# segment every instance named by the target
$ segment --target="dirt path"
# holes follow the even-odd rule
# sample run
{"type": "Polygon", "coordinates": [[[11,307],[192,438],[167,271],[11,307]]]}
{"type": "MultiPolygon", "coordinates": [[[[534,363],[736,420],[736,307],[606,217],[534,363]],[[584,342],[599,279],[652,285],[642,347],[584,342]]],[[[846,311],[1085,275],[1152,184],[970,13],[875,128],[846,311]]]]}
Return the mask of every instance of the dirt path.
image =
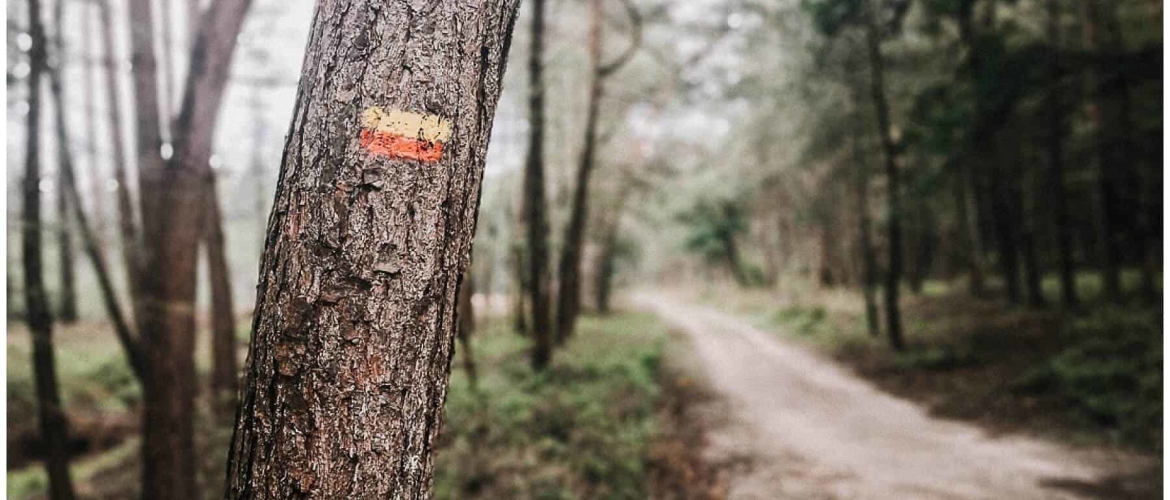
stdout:
{"type": "Polygon", "coordinates": [[[1087,452],[1022,437],[990,437],[979,428],[957,422],[934,419],[917,405],[882,392],[826,359],[761,332],[739,319],[705,307],[678,302],[654,293],[634,296],[637,305],[652,310],[687,334],[710,387],[725,399],[730,424],[713,432],[711,443],[715,454],[746,453],[752,465],[732,479],[730,497],[746,499],[1020,499],[1119,498],[1097,487],[1103,480],[1142,465],[1137,459],[1099,451],[1087,452]]]}

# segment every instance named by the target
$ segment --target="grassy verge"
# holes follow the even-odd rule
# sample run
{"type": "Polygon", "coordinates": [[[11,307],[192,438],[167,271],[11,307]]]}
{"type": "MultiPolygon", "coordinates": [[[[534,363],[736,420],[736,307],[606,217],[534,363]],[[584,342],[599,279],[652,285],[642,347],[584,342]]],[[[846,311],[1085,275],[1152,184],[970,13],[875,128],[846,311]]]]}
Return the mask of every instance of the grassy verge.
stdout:
{"type": "MultiPolygon", "coordinates": [[[[678,460],[674,457],[656,457],[653,449],[661,434],[662,360],[667,340],[667,329],[651,315],[624,313],[605,317],[583,317],[576,337],[559,351],[550,369],[537,375],[528,367],[528,341],[510,331],[507,320],[483,320],[473,342],[479,374],[478,389],[472,390],[460,358],[454,360],[444,426],[436,460],[435,498],[529,498],[533,499],[646,498],[652,481],[646,480],[656,460],[678,460]]],[[[66,407],[72,417],[80,413],[128,415],[136,422],[139,392],[110,333],[64,330],[58,336],[59,366],[66,407]]],[[[133,428],[114,445],[76,458],[72,464],[75,483],[85,498],[127,498],[136,495],[138,476],[138,439],[133,428]]],[[[16,333],[8,342],[9,435],[15,424],[28,426],[35,438],[35,412],[26,334],[16,333]]],[[[205,469],[201,474],[205,498],[217,498],[222,491],[223,463],[230,431],[210,425],[211,416],[201,414],[198,437],[205,469]]],[[[37,498],[45,494],[46,485],[41,464],[32,459],[22,466],[8,471],[7,499],[37,498]]]]}
{"type": "MultiPolygon", "coordinates": [[[[939,416],[974,421],[993,430],[1040,434],[1075,443],[1117,446],[1135,451],[1160,453],[1163,448],[1162,411],[1162,309],[1095,304],[1079,315],[1008,307],[1000,302],[971,299],[958,288],[935,284],[920,296],[909,296],[902,305],[907,349],[901,353],[891,352],[884,339],[867,336],[859,290],[806,290],[788,295],[757,291],[740,292],[724,290],[703,292],[697,299],[746,318],[757,326],[826,353],[887,391],[923,403],[939,416]]],[[[1096,286],[1091,279],[1083,279],[1087,289],[1096,286]]]]}
{"type": "Polygon", "coordinates": [[[436,498],[521,498],[544,499],[607,498],[646,498],[648,483],[645,479],[649,447],[656,433],[655,407],[660,394],[658,379],[667,330],[650,315],[622,314],[604,318],[583,318],[575,338],[557,353],[553,365],[544,373],[534,373],[528,366],[526,341],[510,332],[505,322],[488,322],[477,336],[475,346],[481,374],[477,391],[472,389],[463,370],[453,373],[441,446],[437,459],[436,498]]]}

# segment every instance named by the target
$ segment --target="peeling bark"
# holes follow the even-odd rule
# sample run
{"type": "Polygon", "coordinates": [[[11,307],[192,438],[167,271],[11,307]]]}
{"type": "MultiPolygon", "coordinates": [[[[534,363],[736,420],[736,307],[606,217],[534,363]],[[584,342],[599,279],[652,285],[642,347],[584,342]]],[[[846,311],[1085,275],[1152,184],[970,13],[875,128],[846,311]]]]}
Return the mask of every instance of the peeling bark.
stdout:
{"type": "Polygon", "coordinates": [[[312,27],[265,245],[247,372],[229,457],[226,499],[324,498],[427,498],[433,479],[433,448],[441,423],[456,330],[456,308],[460,277],[468,266],[488,141],[518,1],[432,2],[420,11],[418,2],[339,0],[319,2],[312,27]],[[435,162],[375,154],[362,145],[363,113],[373,107],[422,114],[428,123],[448,123],[452,134],[443,140],[441,157],[435,162]]]}

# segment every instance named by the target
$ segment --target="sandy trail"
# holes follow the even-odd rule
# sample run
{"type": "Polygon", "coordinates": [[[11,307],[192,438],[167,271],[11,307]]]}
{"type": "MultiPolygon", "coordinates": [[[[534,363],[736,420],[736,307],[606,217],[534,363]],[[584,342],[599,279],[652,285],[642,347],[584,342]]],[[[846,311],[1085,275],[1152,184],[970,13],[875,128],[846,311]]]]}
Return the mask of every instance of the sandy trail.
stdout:
{"type": "Polygon", "coordinates": [[[828,360],[755,329],[738,318],[701,306],[679,302],[657,294],[642,294],[633,298],[640,307],[652,310],[685,333],[712,389],[724,399],[732,426],[712,433],[710,446],[751,456],[751,470],[732,479],[730,498],[756,499],[813,498],[868,499],[1047,499],[1084,498],[1056,484],[1092,484],[1133,465],[1133,460],[1105,452],[1076,451],[1056,444],[1020,437],[991,437],[975,426],[933,418],[920,406],[885,393],[828,360]]]}

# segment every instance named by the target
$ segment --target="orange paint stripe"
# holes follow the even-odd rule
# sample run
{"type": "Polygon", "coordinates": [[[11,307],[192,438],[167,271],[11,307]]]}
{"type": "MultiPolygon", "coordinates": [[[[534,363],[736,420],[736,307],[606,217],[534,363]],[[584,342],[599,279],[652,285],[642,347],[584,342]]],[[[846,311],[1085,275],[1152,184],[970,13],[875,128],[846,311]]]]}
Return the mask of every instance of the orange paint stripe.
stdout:
{"type": "Polygon", "coordinates": [[[398,134],[377,131],[366,128],[361,131],[360,142],[363,147],[376,155],[417,160],[426,163],[438,162],[442,157],[443,143],[408,138],[398,134]]]}

